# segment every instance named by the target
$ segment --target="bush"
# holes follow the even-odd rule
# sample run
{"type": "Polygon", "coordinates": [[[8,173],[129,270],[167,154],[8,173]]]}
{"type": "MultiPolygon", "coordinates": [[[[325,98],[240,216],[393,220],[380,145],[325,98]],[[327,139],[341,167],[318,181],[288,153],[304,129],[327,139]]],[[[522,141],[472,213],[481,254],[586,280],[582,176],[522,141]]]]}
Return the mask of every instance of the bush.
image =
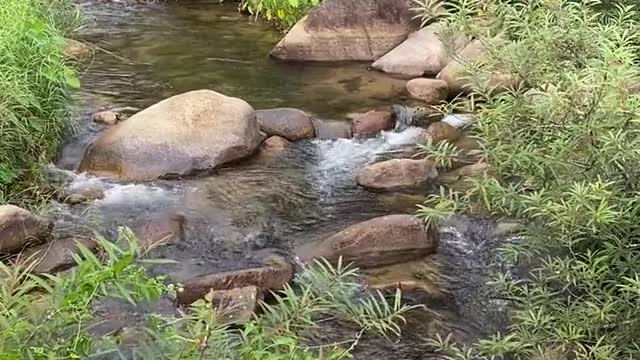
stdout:
{"type": "Polygon", "coordinates": [[[0,0],[0,75],[0,138],[0,203],[11,201],[19,203],[30,203],[42,193],[44,184],[41,178],[42,165],[49,160],[56,150],[67,124],[66,110],[67,90],[69,85],[77,85],[78,80],[73,70],[65,64],[65,60],[62,54],[64,43],[63,33],[77,18],[72,6],[65,0],[46,1],[42,0],[0,0]]]}
{"type": "MultiPolygon", "coordinates": [[[[441,337],[433,343],[452,359],[640,359],[640,207],[638,167],[640,160],[640,97],[630,91],[638,77],[638,12],[629,7],[609,6],[604,13],[598,11],[603,3],[593,0],[535,0],[501,1],[458,0],[452,3],[450,14],[445,19],[453,29],[462,29],[486,44],[489,53],[482,62],[468,64],[469,77],[473,82],[475,121],[469,132],[483,140],[483,158],[495,168],[495,177],[484,176],[474,179],[471,189],[463,193],[444,193],[438,197],[447,204],[456,201],[456,207],[469,213],[520,218],[526,226],[521,244],[504,247],[501,260],[527,265],[531,271],[526,279],[517,279],[511,274],[501,274],[494,283],[514,305],[512,325],[505,333],[469,346],[455,344],[450,337],[441,337]],[[498,94],[487,86],[488,74],[512,74],[521,80],[520,86],[498,94]]],[[[421,212],[434,222],[434,212],[421,212]]],[[[434,199],[430,198],[426,207],[433,207],[434,199]]]]}
{"type": "Polygon", "coordinates": [[[220,322],[225,310],[213,307],[209,299],[199,300],[180,318],[151,315],[147,317],[135,347],[128,349],[119,348],[117,336],[93,337],[89,330],[95,322],[92,315],[94,306],[98,301],[108,298],[120,299],[133,305],[166,297],[175,297],[175,285],[165,286],[162,278],[150,278],[145,275],[144,262],[158,263],[160,260],[144,260],[140,258],[143,253],[131,231],[121,228],[118,242],[114,244],[103,239],[99,240],[102,251],[97,255],[82,247],[76,259],[78,265],[70,274],[61,277],[53,276],[43,279],[30,274],[31,266],[11,267],[0,263],[0,304],[0,353],[3,359],[76,359],[108,355],[115,358],[168,359],[262,359],[266,360],[289,359],[328,360],[348,358],[364,333],[376,333],[385,336],[397,336],[400,332],[399,324],[404,321],[403,314],[413,307],[401,305],[399,290],[393,300],[389,301],[380,295],[367,294],[359,283],[357,271],[339,263],[334,267],[325,262],[318,262],[298,275],[294,283],[275,295],[275,303],[262,305],[263,314],[240,327],[233,327],[220,322]],[[355,324],[353,338],[330,344],[309,344],[304,336],[316,327],[318,320],[330,317],[355,324]]]}
{"type": "Polygon", "coordinates": [[[278,28],[284,31],[288,30],[292,27],[313,8],[320,3],[321,0],[241,0],[240,9],[256,16],[262,16],[268,21],[273,23],[278,28]]]}

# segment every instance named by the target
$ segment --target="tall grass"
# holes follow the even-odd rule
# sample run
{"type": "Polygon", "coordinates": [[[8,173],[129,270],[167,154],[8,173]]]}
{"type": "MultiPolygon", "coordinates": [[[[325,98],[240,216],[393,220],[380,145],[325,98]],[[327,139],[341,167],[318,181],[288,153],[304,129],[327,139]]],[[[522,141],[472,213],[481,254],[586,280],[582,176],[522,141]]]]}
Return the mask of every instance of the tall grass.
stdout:
{"type": "Polygon", "coordinates": [[[51,159],[66,128],[66,112],[67,90],[70,84],[78,83],[75,73],[66,63],[62,52],[64,45],[64,35],[77,19],[77,14],[69,0],[0,0],[0,203],[11,202],[33,206],[47,191],[42,175],[42,165],[51,159]]]}

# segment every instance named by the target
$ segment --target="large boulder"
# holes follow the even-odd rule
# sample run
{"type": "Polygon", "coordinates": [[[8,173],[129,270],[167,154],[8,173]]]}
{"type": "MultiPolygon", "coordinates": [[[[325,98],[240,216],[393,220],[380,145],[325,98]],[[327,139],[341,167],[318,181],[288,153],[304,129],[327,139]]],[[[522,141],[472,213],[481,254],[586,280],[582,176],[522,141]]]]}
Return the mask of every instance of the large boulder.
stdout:
{"type": "Polygon", "coordinates": [[[226,96],[210,90],[197,90],[174,96],[158,103],[136,114],[127,120],[112,127],[103,133],[85,155],[80,164],[79,169],[96,175],[114,176],[130,180],[151,180],[163,177],[188,175],[198,171],[212,169],[224,164],[244,158],[252,154],[264,137],[260,134],[254,111],[250,105],[243,100],[226,96]]]}
{"type": "Polygon", "coordinates": [[[21,250],[30,244],[38,244],[47,240],[50,236],[53,225],[53,223],[45,219],[35,215],[28,211],[19,207],[11,205],[0,205],[0,253],[13,253],[21,250]]]}
{"type": "Polygon", "coordinates": [[[413,78],[425,75],[430,76],[435,76],[449,63],[451,50],[455,51],[463,47],[468,41],[465,36],[457,34],[441,34],[443,28],[442,24],[434,23],[410,35],[405,41],[373,63],[373,68],[390,74],[405,78],[413,78]]]}
{"type": "MultiPolygon", "coordinates": [[[[455,58],[445,66],[437,76],[437,78],[446,81],[449,87],[450,96],[455,96],[461,93],[465,93],[470,91],[471,81],[471,76],[466,69],[468,65],[482,62],[488,51],[486,44],[481,41],[476,39],[463,48],[455,58]]],[[[494,91],[499,91],[517,86],[518,82],[518,78],[509,74],[494,72],[496,73],[482,74],[482,80],[488,88],[494,91]]]]}
{"type": "Polygon", "coordinates": [[[395,121],[391,112],[385,111],[370,111],[353,119],[351,130],[354,137],[358,137],[375,135],[384,130],[391,130],[394,126],[395,121]]]}
{"type": "Polygon", "coordinates": [[[411,20],[414,15],[410,10],[411,6],[411,0],[326,0],[298,22],[280,42],[271,50],[271,55],[282,60],[299,61],[372,61],[378,58],[406,39],[411,32],[417,29],[417,24],[411,20]]]}
{"type": "Polygon", "coordinates": [[[400,159],[393,159],[369,165],[360,170],[356,177],[356,181],[359,185],[371,190],[384,191],[390,191],[420,188],[438,176],[434,163],[428,160],[400,159]]]}
{"type": "Polygon", "coordinates": [[[261,130],[269,136],[278,136],[286,139],[290,141],[295,141],[314,137],[315,133],[314,125],[308,115],[304,112],[300,110],[291,108],[275,108],[277,109],[260,110],[256,112],[258,123],[261,130]]]}
{"type": "Polygon", "coordinates": [[[416,78],[407,82],[406,87],[408,92],[412,97],[431,105],[436,105],[447,99],[448,95],[448,86],[446,82],[438,79],[416,78]]]}
{"type": "Polygon", "coordinates": [[[293,274],[293,270],[290,264],[276,264],[247,269],[202,275],[185,281],[182,288],[177,294],[178,301],[183,304],[190,304],[199,299],[203,298],[210,290],[228,290],[241,287],[254,286],[264,293],[280,290],[287,283],[291,280],[293,274]]]}
{"type": "Polygon", "coordinates": [[[434,252],[437,246],[437,236],[435,231],[427,230],[421,221],[410,215],[391,215],[372,219],[352,226],[324,240],[301,247],[298,251],[298,257],[303,261],[308,262],[315,258],[323,258],[335,263],[341,256],[344,262],[349,263],[353,262],[358,267],[375,267],[393,264],[419,258],[434,252]]]}

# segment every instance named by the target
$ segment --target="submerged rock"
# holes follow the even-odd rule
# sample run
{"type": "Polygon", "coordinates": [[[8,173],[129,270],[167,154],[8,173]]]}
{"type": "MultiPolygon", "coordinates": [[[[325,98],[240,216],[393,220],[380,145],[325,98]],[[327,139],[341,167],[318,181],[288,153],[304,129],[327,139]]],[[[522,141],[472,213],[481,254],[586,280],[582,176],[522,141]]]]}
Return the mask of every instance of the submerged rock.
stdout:
{"type": "Polygon", "coordinates": [[[357,184],[371,190],[384,191],[389,191],[411,189],[416,189],[424,186],[439,175],[433,162],[428,160],[398,159],[393,159],[366,166],[357,173],[356,180],[357,184]]]}
{"type": "Polygon", "coordinates": [[[271,55],[282,60],[305,61],[345,61],[349,60],[372,61],[378,58],[406,39],[409,33],[418,28],[417,24],[412,21],[411,2],[407,0],[325,0],[297,23],[281,41],[271,50],[271,55]]]}
{"type": "Polygon", "coordinates": [[[93,114],[92,119],[94,122],[106,125],[115,125],[120,119],[120,115],[117,113],[113,111],[102,111],[93,114]]]}
{"type": "Polygon", "coordinates": [[[282,137],[290,141],[296,141],[315,137],[315,130],[312,121],[306,113],[300,110],[291,108],[275,108],[277,109],[260,110],[256,112],[257,119],[260,129],[269,136],[277,136],[282,137]]]}
{"type": "Polygon", "coordinates": [[[407,82],[406,86],[407,90],[412,97],[431,105],[436,105],[448,98],[448,86],[446,82],[438,79],[417,78],[407,82]]]}
{"type": "Polygon", "coordinates": [[[51,221],[35,215],[28,211],[19,207],[12,205],[0,205],[0,253],[14,253],[19,251],[31,244],[38,244],[44,242],[50,237],[53,224],[51,221]]]}
{"type": "Polygon", "coordinates": [[[359,136],[370,136],[375,135],[385,130],[391,130],[394,126],[393,113],[386,111],[371,111],[356,117],[353,121],[351,129],[352,134],[354,137],[359,136]]]}
{"type": "Polygon", "coordinates": [[[341,256],[346,264],[353,262],[358,267],[375,267],[394,264],[422,257],[434,252],[437,246],[437,235],[432,231],[427,230],[421,221],[410,215],[390,215],[372,219],[354,225],[324,240],[301,247],[297,252],[300,259],[307,262],[315,258],[323,258],[335,263],[341,256]]]}
{"type": "Polygon", "coordinates": [[[229,97],[210,90],[197,90],[174,96],[158,103],[134,115],[126,121],[118,124],[106,130],[86,153],[79,166],[79,171],[85,171],[95,175],[108,175],[130,180],[151,180],[163,177],[188,175],[198,171],[212,169],[224,164],[245,158],[255,151],[263,138],[260,134],[254,111],[250,105],[241,99],[229,97]]]}
{"type": "Polygon", "coordinates": [[[292,267],[288,264],[283,263],[278,265],[265,266],[247,269],[208,274],[189,279],[184,282],[183,287],[177,294],[178,301],[183,304],[190,304],[199,299],[203,298],[211,290],[228,290],[241,287],[254,286],[262,292],[276,291],[282,289],[283,286],[291,280],[293,273],[292,267]]]}
{"type": "Polygon", "coordinates": [[[452,45],[454,50],[464,47],[468,40],[463,35],[455,35],[450,39],[446,39],[447,45],[440,37],[445,35],[440,33],[443,28],[442,24],[436,23],[428,26],[412,34],[401,44],[373,63],[372,67],[383,72],[406,78],[413,78],[425,75],[436,76],[450,61],[448,45],[452,45]]]}
{"type": "Polygon", "coordinates": [[[55,240],[51,242],[26,249],[20,256],[21,261],[36,262],[32,272],[39,274],[47,273],[51,274],[66,270],[76,265],[73,255],[79,252],[79,244],[90,250],[95,250],[98,244],[96,240],[89,238],[80,238],[78,239],[67,239],[55,240]]]}

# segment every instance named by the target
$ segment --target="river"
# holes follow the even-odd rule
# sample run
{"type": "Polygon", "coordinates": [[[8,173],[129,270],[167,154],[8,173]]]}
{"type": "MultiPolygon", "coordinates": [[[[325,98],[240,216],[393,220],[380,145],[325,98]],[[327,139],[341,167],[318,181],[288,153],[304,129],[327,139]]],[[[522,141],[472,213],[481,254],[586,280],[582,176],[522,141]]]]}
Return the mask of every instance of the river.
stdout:
{"type": "MultiPolygon", "coordinates": [[[[183,0],[178,2],[145,3],[105,1],[86,1],[82,3],[86,25],[81,31],[81,38],[97,45],[99,49],[82,71],[82,89],[74,95],[75,133],[63,146],[55,166],[69,173],[72,178],[70,188],[101,187],[106,196],[85,206],[55,205],[50,212],[58,219],[57,232],[91,229],[112,237],[117,227],[123,225],[135,228],[180,214],[183,237],[179,245],[157,252],[156,256],[178,260],[178,264],[154,271],[174,274],[178,279],[216,271],[237,269],[252,265],[254,253],[265,250],[289,254],[294,247],[327,236],[358,222],[393,213],[412,213],[423,197],[414,194],[372,193],[357,187],[353,179],[354,170],[388,155],[395,146],[413,143],[415,132],[411,128],[399,133],[388,132],[372,139],[313,139],[292,144],[277,162],[246,161],[205,176],[179,180],[162,180],[145,183],[126,183],[74,173],[85,150],[105,128],[91,121],[90,114],[101,109],[127,106],[141,109],[170,96],[191,90],[206,88],[244,99],[257,109],[277,107],[294,107],[316,115],[320,127],[331,121],[345,123],[348,114],[404,102],[404,82],[367,70],[367,64],[293,64],[276,62],[266,56],[281,35],[264,23],[237,12],[235,3],[183,0]]],[[[492,251],[504,238],[498,234],[495,221],[454,217],[441,226],[438,253],[418,262],[369,272],[372,283],[382,284],[407,278],[419,284],[416,289],[405,292],[406,302],[427,304],[429,310],[415,310],[399,342],[366,338],[356,350],[355,359],[432,359],[427,339],[438,331],[453,331],[459,339],[468,341],[501,328],[505,322],[505,303],[493,297],[486,285],[490,272],[502,267],[492,251]]],[[[335,326],[331,332],[346,331],[335,326]]]]}

